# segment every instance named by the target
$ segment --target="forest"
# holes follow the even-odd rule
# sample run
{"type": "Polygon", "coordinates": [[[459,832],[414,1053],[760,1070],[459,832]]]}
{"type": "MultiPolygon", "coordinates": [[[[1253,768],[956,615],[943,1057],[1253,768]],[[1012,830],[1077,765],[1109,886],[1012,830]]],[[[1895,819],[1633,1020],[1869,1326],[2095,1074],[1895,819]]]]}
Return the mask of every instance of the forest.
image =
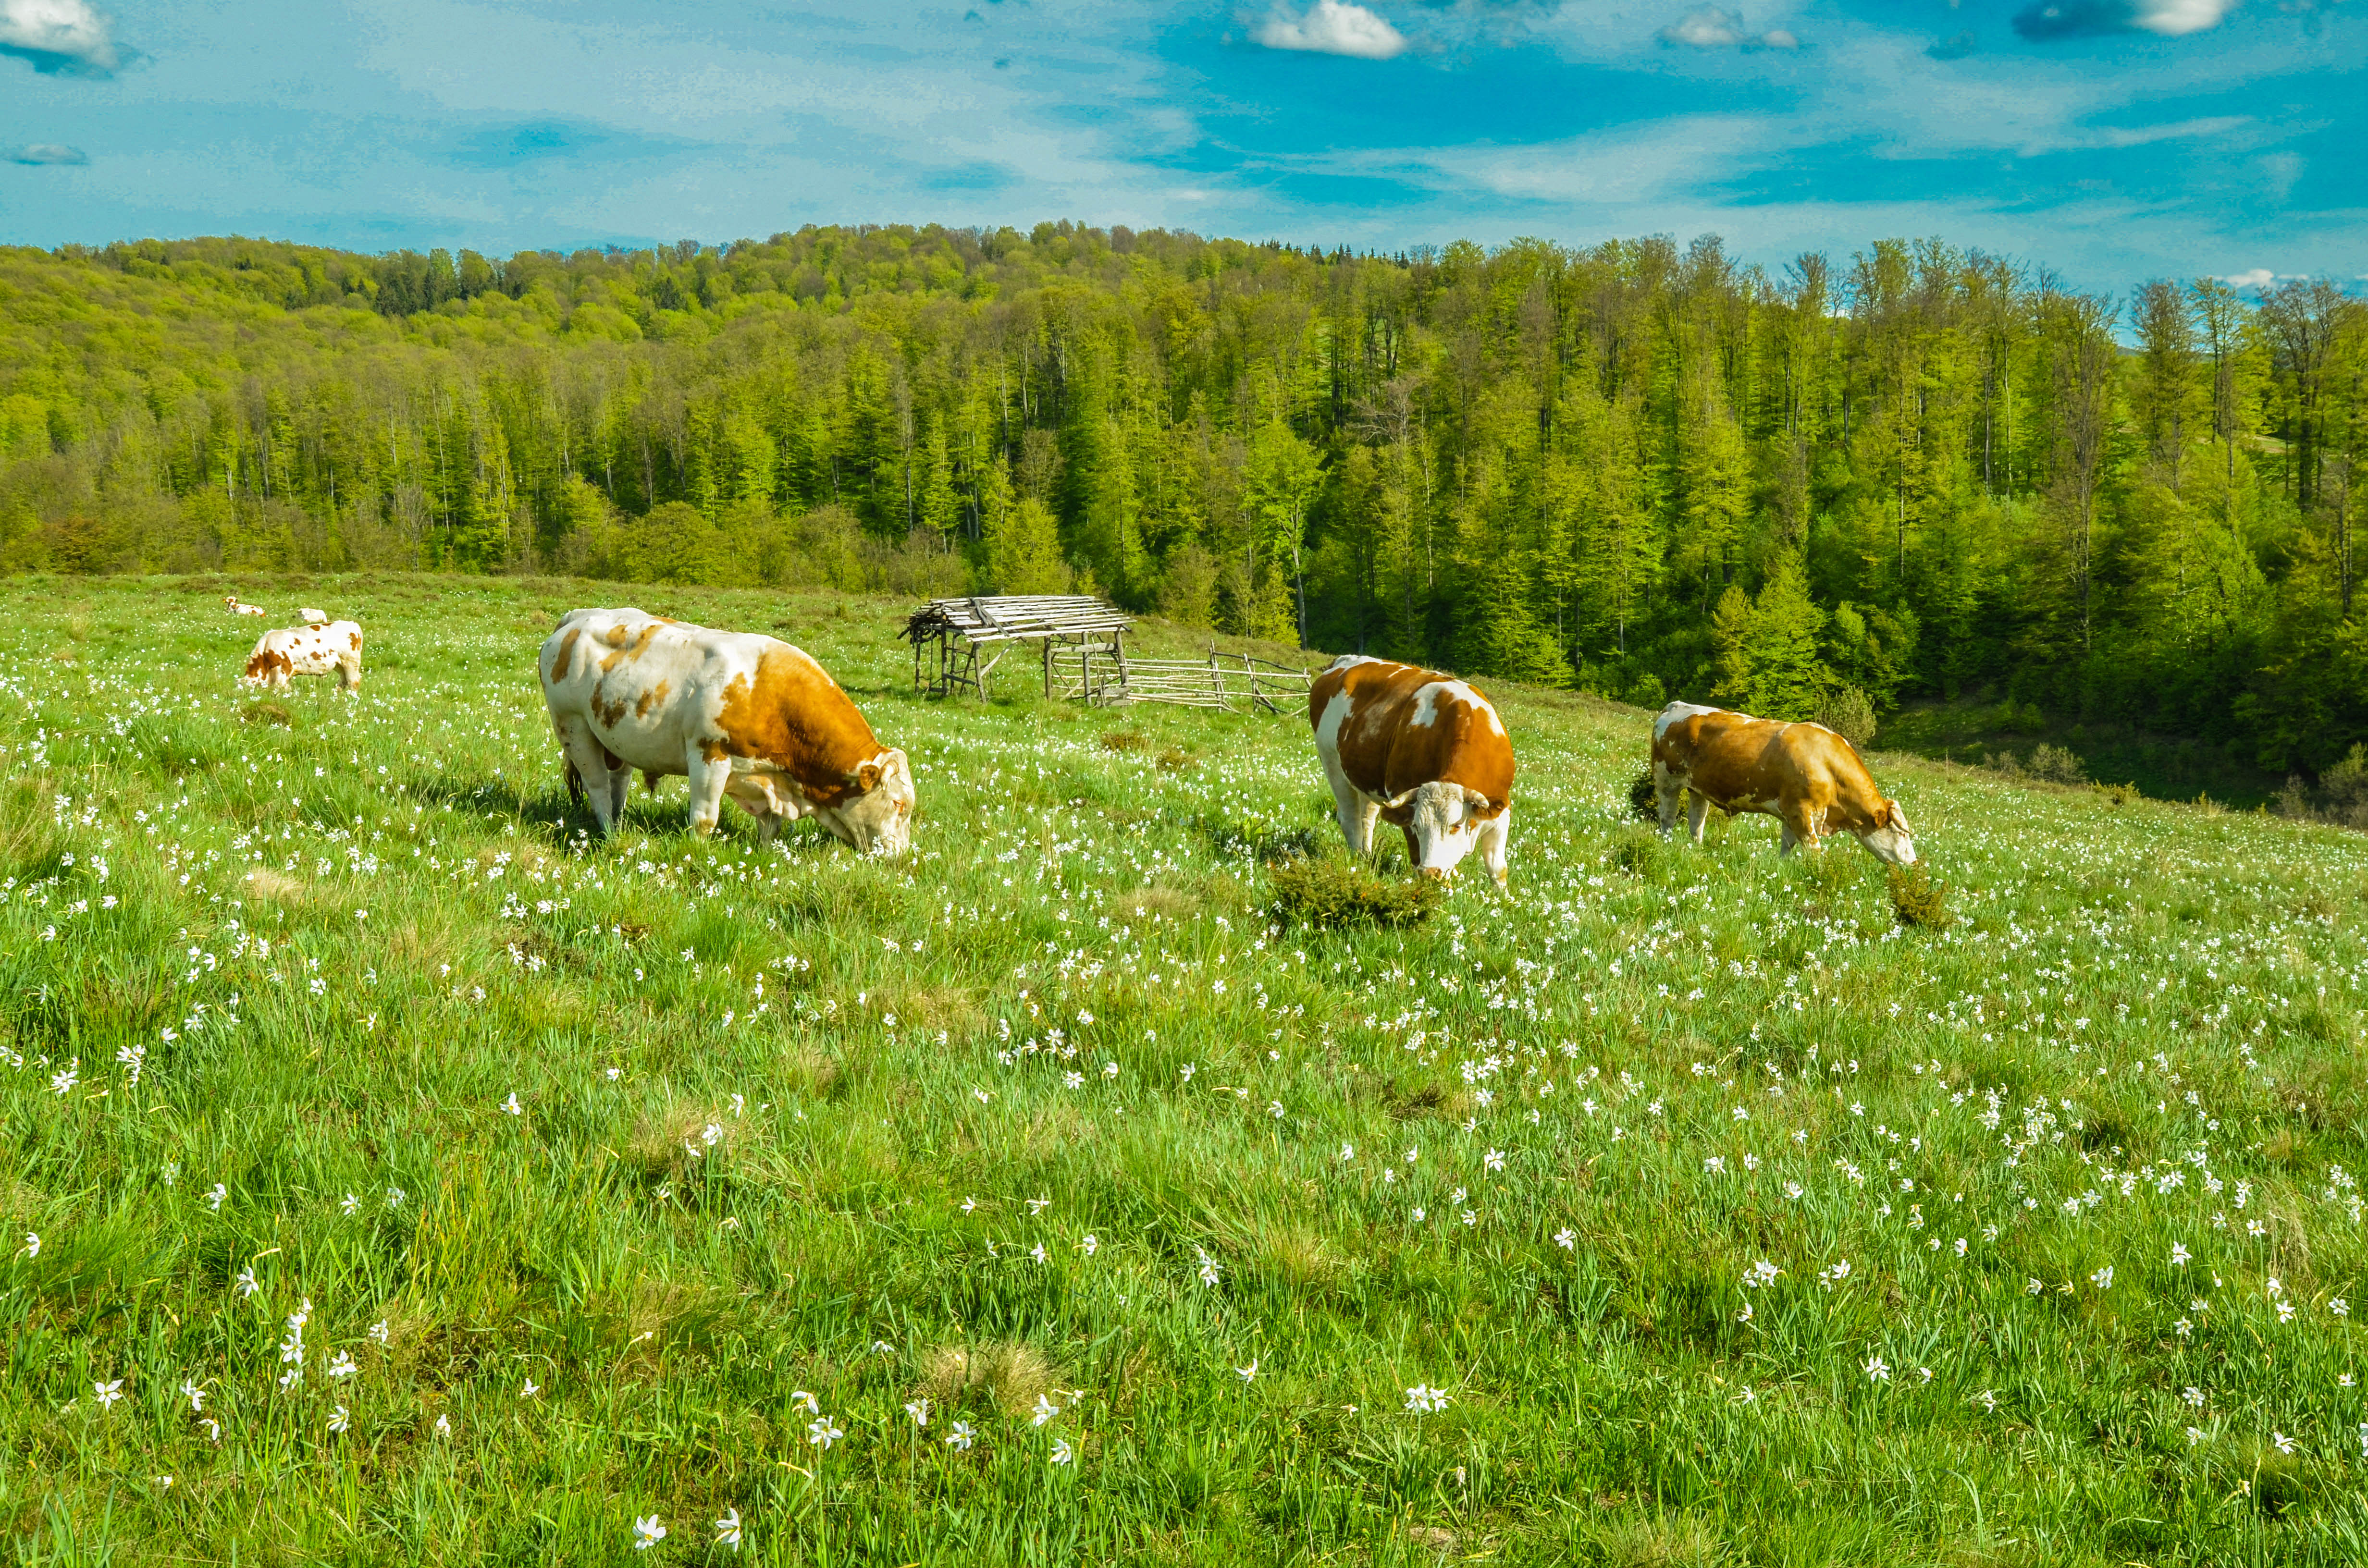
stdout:
{"type": "Polygon", "coordinates": [[[2124,300],[2078,291],[2042,267],[1921,239],[1749,267],[1713,237],[1358,254],[1057,223],[1030,231],[820,226],[723,246],[374,256],[238,238],[0,250],[0,570],[67,574],[428,569],[732,586],[817,585],[906,595],[1088,590],[1190,625],[1583,689],[1648,705],[1683,695],[1788,718],[1981,698],[2211,743],[2262,770],[2316,778],[2368,738],[2368,639],[2359,606],[2354,462],[2368,439],[2368,303],[2327,278],[2291,278],[2243,296],[2217,279],[2153,280],[2124,300]]]}

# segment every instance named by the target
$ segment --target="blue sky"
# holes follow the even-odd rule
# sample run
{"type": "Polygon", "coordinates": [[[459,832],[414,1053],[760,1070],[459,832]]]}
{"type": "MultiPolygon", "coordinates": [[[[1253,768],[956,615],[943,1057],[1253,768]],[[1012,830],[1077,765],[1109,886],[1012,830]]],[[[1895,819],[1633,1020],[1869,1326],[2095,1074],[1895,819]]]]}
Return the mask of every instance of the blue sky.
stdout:
{"type": "Polygon", "coordinates": [[[1723,233],[1736,254],[1773,264],[1808,248],[1843,256],[1877,237],[1934,234],[2052,267],[2076,286],[2120,290],[2149,276],[2368,275],[2367,0],[975,0],[709,4],[707,0],[319,0],[303,6],[203,0],[0,0],[0,242],[40,244],[233,232],[360,247],[519,247],[759,236],[810,222],[904,221],[1026,225],[1048,217],[1373,248],[1534,235],[1578,244],[1615,235],[1723,233]]]}

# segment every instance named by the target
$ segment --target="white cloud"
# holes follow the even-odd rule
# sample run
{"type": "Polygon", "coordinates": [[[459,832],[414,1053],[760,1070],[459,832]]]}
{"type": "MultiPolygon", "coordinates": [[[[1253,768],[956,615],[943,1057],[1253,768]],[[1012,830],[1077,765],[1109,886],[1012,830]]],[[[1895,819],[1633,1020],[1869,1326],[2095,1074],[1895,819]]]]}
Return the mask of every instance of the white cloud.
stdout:
{"type": "Polygon", "coordinates": [[[1406,51],[1409,40],[1384,18],[1362,6],[1339,0],[1318,0],[1303,17],[1297,17],[1279,6],[1254,35],[1256,41],[1269,48],[1328,53],[1372,60],[1387,60],[1406,51]]]}
{"type": "Polygon", "coordinates": [[[2132,26],[2163,37],[2180,37],[2215,27],[2235,6],[2237,0],[2140,0],[2133,8],[2132,26]]]}
{"type": "Polygon", "coordinates": [[[1786,29],[1773,29],[1756,35],[1747,32],[1741,15],[1710,5],[1702,5],[1655,35],[1665,47],[1685,46],[1700,50],[1729,48],[1793,50],[1800,47],[1797,36],[1786,29]]]}
{"type": "Polygon", "coordinates": [[[108,22],[85,0],[0,0],[0,51],[28,56],[38,69],[51,71],[77,69],[100,73],[113,72],[120,62],[120,55],[111,37],[108,22]]]}
{"type": "Polygon", "coordinates": [[[80,165],[88,164],[88,157],[79,149],[57,143],[32,143],[8,149],[3,155],[9,162],[23,165],[80,165]]]}
{"type": "Polygon", "coordinates": [[[2275,280],[2275,274],[2269,269],[2258,267],[2240,273],[2224,277],[2218,280],[2237,289],[2253,289],[2264,287],[2275,280]]]}

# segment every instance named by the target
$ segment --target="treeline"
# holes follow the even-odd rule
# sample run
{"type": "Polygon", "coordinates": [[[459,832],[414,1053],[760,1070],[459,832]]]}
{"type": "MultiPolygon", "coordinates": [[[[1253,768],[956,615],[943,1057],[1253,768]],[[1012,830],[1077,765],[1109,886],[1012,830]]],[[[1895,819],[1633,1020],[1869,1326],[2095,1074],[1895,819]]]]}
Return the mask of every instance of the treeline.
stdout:
{"type": "Polygon", "coordinates": [[[2368,307],[2325,280],[2287,280],[2250,301],[2214,280],[2151,283],[2125,301],[2078,292],[2044,272],[1934,242],[1881,242],[1842,262],[1810,254],[1774,272],[1734,263],[1715,239],[1445,248],[1380,256],[1045,223],[1030,232],[823,227],[721,247],[374,256],[236,239],[0,252],[0,568],[79,572],[378,566],[581,572],[634,581],[834,584],[908,593],[1092,589],[1190,623],[1585,687],[1648,704],[1681,693],[1782,715],[1985,691],[2057,712],[2227,741],[2259,767],[2319,770],[2368,737],[2368,654],[2357,595],[2355,460],[2368,437],[2368,307]]]}

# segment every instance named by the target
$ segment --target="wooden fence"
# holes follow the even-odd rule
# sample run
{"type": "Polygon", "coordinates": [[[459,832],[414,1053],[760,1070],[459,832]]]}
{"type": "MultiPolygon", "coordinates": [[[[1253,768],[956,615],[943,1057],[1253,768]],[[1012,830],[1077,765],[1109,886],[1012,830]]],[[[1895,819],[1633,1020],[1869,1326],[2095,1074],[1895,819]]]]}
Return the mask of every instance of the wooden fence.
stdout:
{"type": "Polygon", "coordinates": [[[985,698],[992,671],[1014,647],[1032,643],[1041,649],[1044,694],[1106,706],[1156,702],[1233,710],[1248,705],[1281,713],[1278,698],[1304,703],[1313,677],[1308,671],[1241,654],[1218,653],[1212,641],[1205,660],[1146,659],[1129,655],[1122,639],[1133,622],[1113,605],[1088,596],[982,597],[936,600],[909,617],[902,635],[914,645],[916,691],[940,699],[966,690],[985,698]]]}

